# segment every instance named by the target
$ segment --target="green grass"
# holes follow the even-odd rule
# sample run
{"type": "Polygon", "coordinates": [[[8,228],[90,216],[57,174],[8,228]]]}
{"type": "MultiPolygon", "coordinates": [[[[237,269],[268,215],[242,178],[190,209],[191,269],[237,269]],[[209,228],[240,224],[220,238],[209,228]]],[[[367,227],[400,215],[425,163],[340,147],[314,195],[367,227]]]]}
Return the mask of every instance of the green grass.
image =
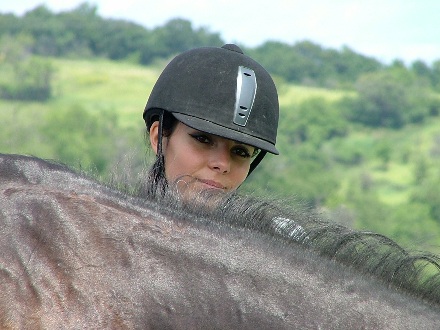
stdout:
{"type": "Polygon", "coordinates": [[[121,126],[129,128],[136,127],[138,122],[142,123],[142,112],[152,88],[163,67],[143,67],[138,65],[122,62],[114,62],[102,59],[84,60],[75,60],[53,59],[56,70],[55,83],[55,98],[51,103],[58,107],[73,103],[87,104],[92,109],[100,112],[113,111],[118,113],[121,126]]]}
{"type": "MultiPolygon", "coordinates": [[[[108,141],[124,152],[128,149],[143,150],[145,144],[142,137],[144,126],[142,112],[151,90],[166,62],[161,62],[149,67],[145,67],[125,62],[115,62],[103,59],[72,60],[72,59],[50,59],[55,69],[53,98],[46,103],[30,102],[17,102],[0,100],[0,152],[8,153],[31,154],[44,158],[57,158],[56,154],[48,141],[37,132],[37,126],[47,119],[47,115],[79,106],[105,120],[113,115],[117,116],[118,136],[109,136],[108,141]],[[128,139],[119,147],[119,140],[128,139]]],[[[332,162],[327,174],[336,177],[339,185],[327,199],[327,207],[335,207],[346,204],[352,192],[367,189],[364,193],[374,195],[382,203],[396,209],[406,206],[415,187],[415,169],[418,161],[426,159],[429,174],[438,172],[440,167],[440,118],[432,118],[426,123],[408,126],[400,130],[374,129],[352,126],[347,136],[326,142],[322,150],[332,162]],[[389,158],[386,162],[379,156],[381,148],[389,148],[389,158]],[[358,163],[350,163],[356,156],[360,159],[358,163]]],[[[286,109],[308,99],[318,97],[328,101],[336,101],[346,96],[353,96],[355,92],[293,85],[282,83],[279,89],[281,107],[286,109]]],[[[399,229],[399,224],[385,224],[381,218],[367,224],[373,228],[384,228],[385,234],[393,236],[393,230],[399,229]]],[[[280,155],[277,162],[286,166],[290,164],[288,156],[280,155]]],[[[433,227],[434,233],[438,225],[428,219],[423,219],[419,222],[433,227]]],[[[136,155],[136,162],[140,164],[145,155],[142,151],[136,155]]],[[[440,232],[429,241],[437,250],[435,242],[439,240],[440,232]]],[[[279,146],[279,150],[295,150],[295,146],[279,146]]],[[[286,170],[287,176],[295,174],[286,170]]],[[[407,219],[407,228],[412,223],[407,219]]],[[[282,112],[279,120],[283,120],[282,112]]],[[[82,157],[79,151],[78,158],[82,157]]]]}
{"type": "Polygon", "coordinates": [[[389,204],[394,205],[407,202],[415,180],[415,162],[421,158],[432,159],[432,152],[436,145],[436,137],[440,135],[440,118],[435,118],[425,123],[417,125],[412,125],[400,130],[388,130],[384,129],[376,130],[368,130],[366,129],[352,132],[348,138],[344,139],[342,148],[355,149],[365,155],[364,160],[359,166],[350,166],[343,169],[343,176],[341,180],[351,180],[353,176],[359,176],[363,173],[367,173],[371,178],[374,189],[383,202],[389,204]],[[390,160],[386,163],[377,156],[377,148],[380,143],[386,143],[390,149],[390,160]]]}
{"type": "MultiPolygon", "coordinates": [[[[324,150],[331,155],[336,150],[343,150],[347,154],[358,153],[362,154],[362,159],[358,165],[345,165],[336,163],[331,175],[337,176],[340,188],[329,197],[328,206],[333,207],[347,204],[354,191],[372,195],[379,201],[390,208],[390,212],[398,214],[401,209],[408,210],[404,223],[399,224],[399,219],[396,214],[396,223],[389,223],[388,216],[379,216],[375,219],[370,219],[368,223],[355,222],[355,227],[374,230],[391,237],[401,243],[412,248],[426,249],[436,253],[440,253],[440,235],[439,224],[422,211],[411,208],[411,197],[416,189],[420,189],[416,183],[416,172],[417,162],[426,161],[427,177],[438,177],[440,170],[440,156],[435,153],[440,151],[440,118],[432,118],[425,123],[409,126],[399,130],[385,129],[353,129],[348,136],[340,141],[329,141],[324,150]],[[381,144],[389,145],[390,151],[389,161],[385,162],[378,155],[378,149],[381,144]],[[416,227],[418,235],[416,240],[410,239],[411,233],[416,227]],[[408,238],[401,232],[408,232],[408,238]]],[[[367,198],[365,203],[369,203],[367,198]]]]}
{"type": "Polygon", "coordinates": [[[40,140],[36,131],[35,124],[43,120],[43,115],[48,109],[48,105],[43,103],[31,102],[20,102],[4,101],[0,100],[0,142],[0,151],[4,153],[35,154],[48,158],[53,156],[50,151],[50,147],[40,140]]]}
{"type": "Polygon", "coordinates": [[[356,93],[351,91],[337,90],[332,90],[324,88],[314,87],[310,87],[298,85],[286,84],[284,83],[279,89],[279,100],[281,106],[286,106],[294,104],[298,104],[308,99],[313,98],[322,98],[326,100],[331,102],[336,101],[344,97],[348,96],[352,96],[356,93]]]}

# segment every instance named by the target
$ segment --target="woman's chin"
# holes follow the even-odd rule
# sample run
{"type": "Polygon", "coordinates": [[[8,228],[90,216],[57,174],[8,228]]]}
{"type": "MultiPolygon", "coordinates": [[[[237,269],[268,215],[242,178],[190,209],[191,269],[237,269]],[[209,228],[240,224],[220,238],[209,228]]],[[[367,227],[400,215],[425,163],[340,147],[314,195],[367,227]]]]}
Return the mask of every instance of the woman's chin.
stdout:
{"type": "Polygon", "coordinates": [[[219,200],[223,198],[228,192],[227,190],[211,185],[211,184],[196,180],[186,181],[179,180],[175,185],[176,191],[179,197],[182,201],[186,203],[188,202],[192,204],[201,204],[210,207],[215,206],[219,200]]]}
{"type": "Polygon", "coordinates": [[[176,188],[179,195],[186,196],[195,197],[198,195],[225,193],[228,191],[221,183],[211,180],[205,180],[196,178],[189,176],[183,176],[174,181],[174,185],[176,188]]]}

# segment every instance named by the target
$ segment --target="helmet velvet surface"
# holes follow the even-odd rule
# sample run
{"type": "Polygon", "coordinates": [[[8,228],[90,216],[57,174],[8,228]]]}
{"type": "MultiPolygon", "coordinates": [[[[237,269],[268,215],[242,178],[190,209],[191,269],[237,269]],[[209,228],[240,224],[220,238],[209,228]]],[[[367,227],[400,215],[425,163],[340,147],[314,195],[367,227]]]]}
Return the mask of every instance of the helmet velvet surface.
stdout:
{"type": "Polygon", "coordinates": [[[261,65],[241,52],[240,48],[234,45],[226,45],[220,48],[216,47],[205,47],[193,49],[176,56],[166,67],[155,84],[144,111],[144,116],[147,126],[151,125],[151,115],[159,108],[170,112],[180,121],[192,128],[254,146],[274,154],[279,154],[275,147],[279,112],[278,97],[275,85],[269,74],[261,65]],[[248,103],[245,107],[237,105],[241,88],[248,88],[240,82],[240,75],[248,76],[254,72],[255,85],[247,89],[251,91],[244,91],[248,103]],[[241,108],[245,110],[247,118],[237,125],[237,111],[241,108]]]}

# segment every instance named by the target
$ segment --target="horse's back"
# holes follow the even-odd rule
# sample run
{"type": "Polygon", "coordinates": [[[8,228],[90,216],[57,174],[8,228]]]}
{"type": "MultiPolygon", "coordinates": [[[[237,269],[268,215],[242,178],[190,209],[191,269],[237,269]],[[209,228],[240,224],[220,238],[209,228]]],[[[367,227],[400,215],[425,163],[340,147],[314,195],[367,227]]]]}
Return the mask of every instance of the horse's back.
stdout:
{"type": "Polygon", "coordinates": [[[411,297],[389,289],[378,282],[355,273],[298,246],[287,246],[260,233],[243,229],[198,223],[173,210],[161,210],[161,206],[122,196],[60,166],[31,158],[7,156],[0,156],[0,163],[0,325],[4,328],[16,329],[57,328],[126,328],[135,329],[200,328],[237,329],[431,329],[440,328],[440,315],[438,309],[411,297]]]}

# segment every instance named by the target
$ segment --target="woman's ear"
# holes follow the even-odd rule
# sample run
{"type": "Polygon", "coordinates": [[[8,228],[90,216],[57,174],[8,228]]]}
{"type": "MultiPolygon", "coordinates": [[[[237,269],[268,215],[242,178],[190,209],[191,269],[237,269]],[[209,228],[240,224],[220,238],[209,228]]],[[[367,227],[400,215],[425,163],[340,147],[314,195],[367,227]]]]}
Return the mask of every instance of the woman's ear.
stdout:
{"type": "Polygon", "coordinates": [[[151,126],[150,129],[149,135],[150,139],[150,143],[152,148],[156,155],[157,155],[158,150],[159,132],[159,121],[154,121],[151,126]]]}

